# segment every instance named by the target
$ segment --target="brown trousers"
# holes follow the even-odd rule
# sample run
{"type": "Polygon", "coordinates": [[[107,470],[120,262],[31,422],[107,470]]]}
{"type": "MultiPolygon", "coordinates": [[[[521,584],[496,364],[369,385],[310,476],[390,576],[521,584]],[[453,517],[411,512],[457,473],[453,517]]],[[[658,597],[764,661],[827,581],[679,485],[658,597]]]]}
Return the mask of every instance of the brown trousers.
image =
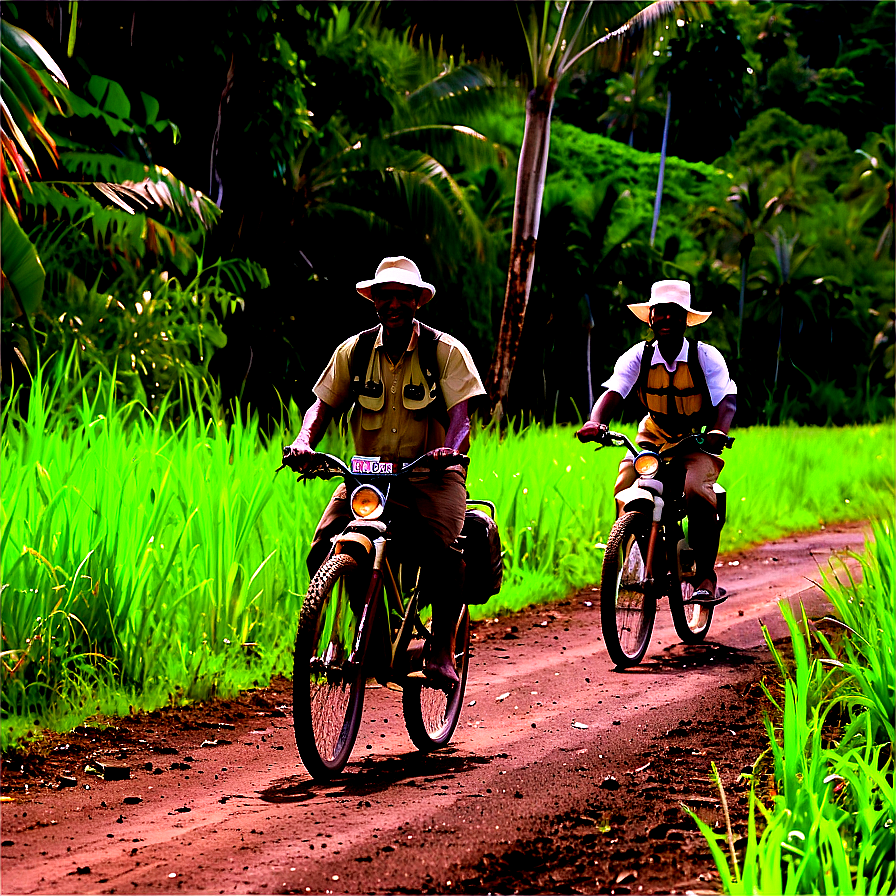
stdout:
{"type": "MultiPolygon", "coordinates": [[[[684,493],[686,498],[698,496],[704,499],[715,509],[717,500],[713,487],[724,465],[724,461],[717,457],[703,452],[695,452],[676,459],[675,463],[684,467],[684,493]]],[[[614,491],[614,495],[634,484],[639,477],[633,466],[633,459],[625,458],[620,464],[614,491]]]]}

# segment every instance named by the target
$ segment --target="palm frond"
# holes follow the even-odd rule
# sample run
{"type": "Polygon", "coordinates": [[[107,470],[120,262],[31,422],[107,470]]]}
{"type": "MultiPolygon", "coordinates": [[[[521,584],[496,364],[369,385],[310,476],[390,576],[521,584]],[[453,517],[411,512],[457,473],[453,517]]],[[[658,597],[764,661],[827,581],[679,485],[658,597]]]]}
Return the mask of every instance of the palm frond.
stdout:
{"type": "Polygon", "coordinates": [[[683,2],[679,0],[656,0],[618,28],[592,42],[566,61],[558,73],[558,78],[562,77],[586,54],[594,52],[596,60],[605,68],[617,71],[627,62],[647,43],[657,37],[660,29],[665,30],[671,21],[706,18],[706,2],[683,2]]]}
{"type": "MultiPolygon", "coordinates": [[[[52,210],[56,219],[67,222],[75,230],[88,235],[92,243],[129,258],[142,257],[146,249],[171,261],[184,271],[195,258],[195,251],[191,246],[200,237],[195,231],[183,232],[148,216],[147,195],[131,186],[69,182],[64,184],[33,181],[33,193],[25,197],[27,205],[39,213],[46,209],[52,210]]],[[[41,224],[37,230],[45,229],[41,224]]]]}
{"type": "MultiPolygon", "coordinates": [[[[2,21],[0,32],[0,59],[2,66],[0,77],[0,92],[3,98],[0,119],[0,132],[3,136],[2,151],[26,186],[30,174],[40,174],[36,153],[31,141],[43,147],[51,160],[55,161],[57,154],[55,142],[42,123],[46,116],[59,110],[52,92],[55,79],[63,81],[62,73],[36,41],[23,30],[2,21]],[[25,164],[26,156],[31,164],[31,172],[25,164]]],[[[5,198],[10,172],[8,168],[1,184],[5,198]]]]}
{"type": "Polygon", "coordinates": [[[507,153],[500,145],[491,141],[481,133],[463,125],[432,124],[402,128],[384,135],[384,139],[400,141],[402,137],[412,137],[428,151],[442,159],[447,157],[456,158],[461,166],[474,169],[487,164],[503,168],[507,166],[507,153]]]}
{"type": "Polygon", "coordinates": [[[9,48],[23,62],[38,71],[47,71],[54,79],[67,87],[68,83],[58,66],[38,41],[25,31],[4,20],[0,22],[0,42],[9,48]]]}
{"type": "Polygon", "coordinates": [[[494,80],[478,66],[468,63],[442,73],[432,80],[422,85],[408,95],[407,99],[408,107],[414,112],[440,102],[444,99],[477,90],[492,89],[496,86],[494,80]]]}

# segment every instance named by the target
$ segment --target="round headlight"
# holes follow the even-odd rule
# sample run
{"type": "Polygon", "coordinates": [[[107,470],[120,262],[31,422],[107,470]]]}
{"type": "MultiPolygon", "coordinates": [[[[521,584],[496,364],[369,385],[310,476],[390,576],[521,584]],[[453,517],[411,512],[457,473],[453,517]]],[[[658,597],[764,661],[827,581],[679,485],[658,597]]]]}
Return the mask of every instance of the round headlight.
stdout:
{"type": "Polygon", "coordinates": [[[355,489],[351,497],[351,508],[353,513],[357,518],[366,519],[376,519],[381,515],[384,505],[384,498],[381,492],[373,486],[363,485],[355,489]]]}
{"type": "Polygon", "coordinates": [[[660,464],[660,460],[659,456],[651,452],[643,452],[636,457],[634,461],[634,467],[637,473],[641,476],[653,476],[659,468],[660,464]]]}

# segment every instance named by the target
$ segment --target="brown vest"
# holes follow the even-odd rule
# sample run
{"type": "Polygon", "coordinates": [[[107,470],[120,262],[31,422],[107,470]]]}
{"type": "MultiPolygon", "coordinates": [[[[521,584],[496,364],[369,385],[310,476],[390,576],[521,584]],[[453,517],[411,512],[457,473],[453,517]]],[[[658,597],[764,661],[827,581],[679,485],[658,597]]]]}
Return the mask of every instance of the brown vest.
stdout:
{"type": "Polygon", "coordinates": [[[713,408],[704,373],[698,358],[698,342],[689,340],[688,361],[680,361],[671,374],[662,362],[651,366],[655,343],[651,341],[645,343],[639,375],[634,391],[650,416],[663,432],[672,437],[680,437],[698,430],[709,423],[713,408]]]}

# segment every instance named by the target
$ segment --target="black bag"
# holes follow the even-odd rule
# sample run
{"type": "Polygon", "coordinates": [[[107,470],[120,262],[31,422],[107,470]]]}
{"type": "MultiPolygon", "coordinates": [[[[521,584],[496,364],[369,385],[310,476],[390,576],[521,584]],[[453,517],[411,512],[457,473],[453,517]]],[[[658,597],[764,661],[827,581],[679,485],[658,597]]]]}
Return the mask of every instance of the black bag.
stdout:
{"type": "Polygon", "coordinates": [[[483,604],[500,591],[503,578],[503,555],[498,527],[495,521],[485,512],[475,509],[467,509],[461,534],[465,566],[464,585],[464,603],[469,604],[483,604]]]}

